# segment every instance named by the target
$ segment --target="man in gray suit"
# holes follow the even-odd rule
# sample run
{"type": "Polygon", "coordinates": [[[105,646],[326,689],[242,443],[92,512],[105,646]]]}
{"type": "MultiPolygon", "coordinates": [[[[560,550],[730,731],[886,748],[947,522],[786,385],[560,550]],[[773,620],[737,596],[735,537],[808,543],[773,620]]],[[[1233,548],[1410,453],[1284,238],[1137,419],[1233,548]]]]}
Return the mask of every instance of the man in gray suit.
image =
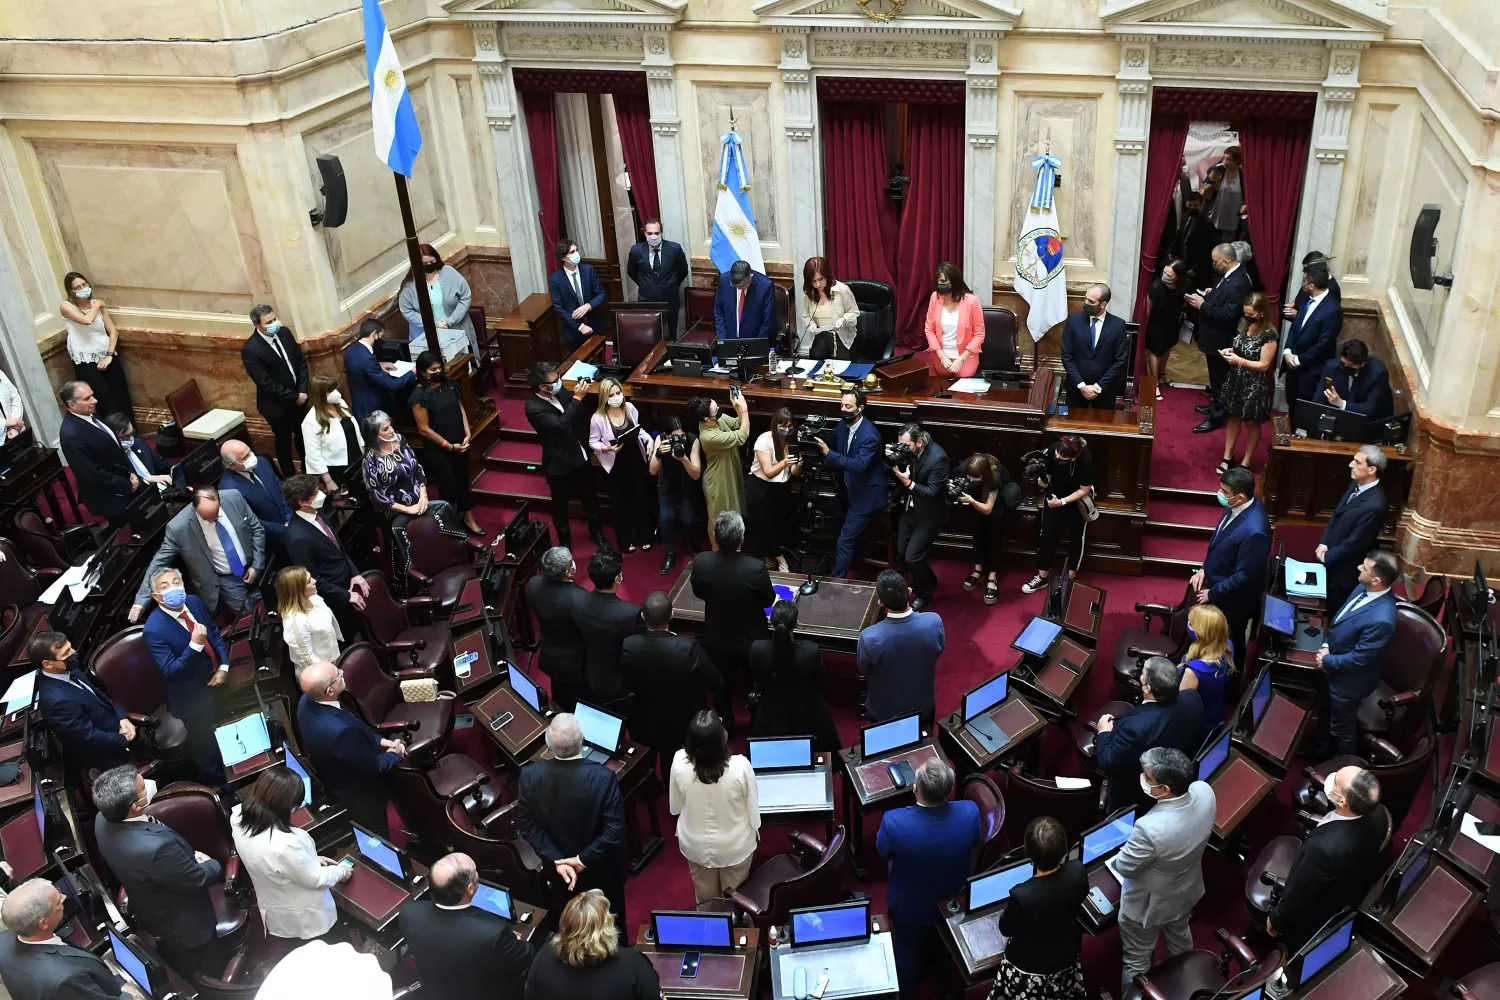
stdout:
{"type": "Polygon", "coordinates": [[[63,940],[57,933],[66,920],[65,897],[46,878],[27,881],[9,894],[0,913],[7,930],[0,934],[0,977],[12,1000],[116,1000],[120,997],[139,1000],[141,993],[122,984],[110,971],[102,959],[63,940]]]}
{"type": "Polygon", "coordinates": [[[1118,919],[1123,955],[1122,995],[1128,990],[1135,975],[1148,970],[1158,937],[1165,934],[1169,956],[1191,950],[1190,911],[1205,892],[1201,861],[1217,813],[1215,793],[1206,782],[1194,780],[1197,771],[1193,760],[1176,748],[1159,747],[1147,750],[1141,757],[1143,791],[1157,801],[1154,808],[1136,822],[1132,835],[1109,864],[1123,882],[1118,919]]]}
{"type": "Polygon", "coordinates": [[[151,602],[150,582],[159,570],[179,566],[198,597],[212,613],[240,617],[249,600],[249,587],[257,581],[265,566],[265,532],[261,522],[239,492],[206,485],[193,489],[193,503],[180,511],[167,523],[162,544],[149,566],[127,618],[136,623],[151,602]]]}

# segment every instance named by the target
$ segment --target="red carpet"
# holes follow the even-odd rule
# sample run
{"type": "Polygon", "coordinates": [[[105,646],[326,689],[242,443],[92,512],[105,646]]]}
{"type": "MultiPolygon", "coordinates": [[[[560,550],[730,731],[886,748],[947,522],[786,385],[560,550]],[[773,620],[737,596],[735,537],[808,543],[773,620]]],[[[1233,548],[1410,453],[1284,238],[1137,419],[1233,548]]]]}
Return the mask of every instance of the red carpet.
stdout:
{"type": "MultiPolygon", "coordinates": [[[[1192,434],[1192,428],[1205,419],[1193,409],[1210,399],[1198,389],[1166,388],[1164,401],[1158,405],[1152,463],[1152,484],[1157,486],[1214,491],[1218,486],[1215,470],[1223,455],[1225,429],[1220,429],[1202,434],[1192,434]]],[[[1271,425],[1269,421],[1263,425],[1263,435],[1251,464],[1257,476],[1263,474],[1269,453],[1271,425]]],[[[1235,460],[1243,456],[1243,444],[1237,442],[1235,460]]]]}

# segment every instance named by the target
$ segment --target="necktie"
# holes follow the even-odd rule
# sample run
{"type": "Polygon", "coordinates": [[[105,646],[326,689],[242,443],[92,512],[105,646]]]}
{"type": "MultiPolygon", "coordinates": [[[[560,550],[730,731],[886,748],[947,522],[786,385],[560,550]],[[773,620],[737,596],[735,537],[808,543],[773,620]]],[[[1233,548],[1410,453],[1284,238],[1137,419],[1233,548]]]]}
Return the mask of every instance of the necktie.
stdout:
{"type": "Polygon", "coordinates": [[[285,364],[295,378],[295,372],[292,367],[291,363],[281,344],[278,336],[274,336],[270,338],[270,342],[273,349],[285,364]]]}
{"type": "Polygon", "coordinates": [[[569,272],[569,278],[579,304],[583,304],[583,296],[582,296],[578,270],[575,269],[569,272]]]}
{"type": "Polygon", "coordinates": [[[659,270],[659,248],[653,248],[652,250],[651,263],[651,267],[654,274],[659,270]]]}
{"type": "Polygon", "coordinates": [[[222,520],[215,520],[215,528],[219,541],[223,549],[232,575],[243,578],[245,572],[245,568],[242,560],[235,547],[234,541],[229,530],[222,520]]]}
{"type": "MultiPolygon", "coordinates": [[[[211,641],[205,640],[204,651],[209,658],[211,665],[217,669],[219,664],[217,651],[211,641]]],[[[181,619],[190,633],[198,624],[193,617],[190,611],[184,606],[181,619]]]]}
{"type": "Polygon", "coordinates": [[[1092,337],[1092,347],[1097,348],[1100,330],[1100,319],[1096,317],[1091,321],[1092,337]]]}
{"type": "Polygon", "coordinates": [[[144,480],[149,474],[140,458],[132,448],[124,447],[123,449],[127,456],[138,477],[144,480]]]}
{"type": "Polygon", "coordinates": [[[742,319],[746,293],[742,288],[737,291],[737,328],[742,319]]]}
{"type": "Polygon", "coordinates": [[[1368,591],[1361,590],[1360,592],[1349,599],[1335,617],[1334,622],[1336,624],[1358,608],[1365,600],[1368,596],[1368,591]]]}
{"type": "Polygon", "coordinates": [[[338,541],[330,529],[320,516],[314,518],[315,523],[325,536],[337,546],[338,541]]]}

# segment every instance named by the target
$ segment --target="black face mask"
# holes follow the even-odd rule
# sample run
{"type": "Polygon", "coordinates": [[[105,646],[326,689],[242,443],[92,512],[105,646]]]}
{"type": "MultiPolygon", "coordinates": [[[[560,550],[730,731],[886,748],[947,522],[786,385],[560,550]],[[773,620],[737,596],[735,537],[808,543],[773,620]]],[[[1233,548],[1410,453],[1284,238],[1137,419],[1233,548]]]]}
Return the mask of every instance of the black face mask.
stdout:
{"type": "Polygon", "coordinates": [[[851,426],[858,420],[860,415],[858,411],[851,412],[842,412],[842,418],[845,424],[851,426]]]}
{"type": "Polygon", "coordinates": [[[427,273],[435,273],[439,271],[442,266],[440,263],[432,262],[425,262],[423,265],[423,270],[427,273]]]}
{"type": "Polygon", "coordinates": [[[67,667],[71,671],[79,671],[82,669],[81,664],[81,658],[79,654],[75,652],[64,661],[67,667]]]}
{"type": "Polygon", "coordinates": [[[445,381],[447,377],[445,371],[439,370],[428,375],[427,380],[434,384],[440,384],[445,381]]]}
{"type": "Polygon", "coordinates": [[[940,281],[936,283],[936,289],[939,294],[948,295],[952,290],[952,283],[945,281],[940,281]]]}

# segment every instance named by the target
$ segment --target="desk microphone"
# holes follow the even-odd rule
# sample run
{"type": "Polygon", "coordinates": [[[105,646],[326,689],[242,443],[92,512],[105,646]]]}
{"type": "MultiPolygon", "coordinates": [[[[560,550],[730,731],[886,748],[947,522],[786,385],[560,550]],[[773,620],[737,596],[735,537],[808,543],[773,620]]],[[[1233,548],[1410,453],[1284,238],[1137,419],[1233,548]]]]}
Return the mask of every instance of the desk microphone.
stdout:
{"type": "Polygon", "coordinates": [[[809,567],[806,581],[797,589],[800,596],[811,596],[816,594],[819,589],[819,583],[814,577],[814,570],[809,567]]]}

